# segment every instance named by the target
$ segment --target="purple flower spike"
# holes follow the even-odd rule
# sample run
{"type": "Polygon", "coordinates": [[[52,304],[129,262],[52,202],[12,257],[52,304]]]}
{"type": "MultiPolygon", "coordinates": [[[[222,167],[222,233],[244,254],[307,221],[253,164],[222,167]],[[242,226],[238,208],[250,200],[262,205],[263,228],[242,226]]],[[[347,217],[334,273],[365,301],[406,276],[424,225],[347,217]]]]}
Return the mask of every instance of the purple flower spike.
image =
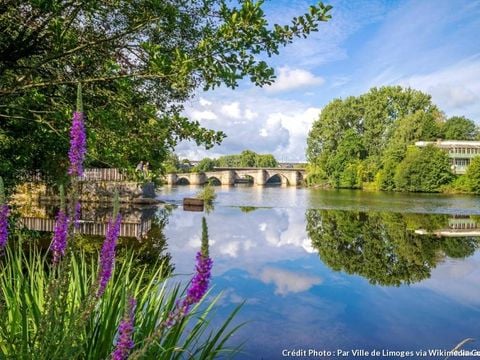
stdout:
{"type": "Polygon", "coordinates": [[[181,308],[185,316],[187,314],[191,306],[199,302],[206,293],[208,289],[211,276],[211,272],[213,261],[209,257],[204,255],[199,251],[196,256],[196,272],[192,279],[189,287],[187,290],[187,297],[183,300],[181,308]]]}
{"type": "Polygon", "coordinates": [[[70,166],[68,172],[69,175],[73,176],[77,176],[81,177],[83,174],[83,164],[85,156],[86,150],[86,138],[84,122],[83,118],[84,118],[83,112],[75,111],[73,117],[72,126],[70,132],[70,145],[69,154],[70,166]]]}
{"type": "Polygon", "coordinates": [[[129,300],[128,307],[127,311],[118,328],[118,339],[115,350],[112,354],[112,360],[126,360],[131,350],[134,346],[133,336],[134,330],[134,314],[136,306],[136,301],[132,296],[129,300]]]}
{"type": "Polygon", "coordinates": [[[67,243],[68,223],[68,219],[66,213],[62,210],[60,210],[57,215],[52,243],[51,248],[53,252],[53,263],[56,265],[65,254],[67,243]]]}
{"type": "Polygon", "coordinates": [[[9,209],[8,205],[4,204],[0,204],[0,252],[4,252],[3,251],[7,243],[8,233],[8,219],[9,209]]]}
{"type": "Polygon", "coordinates": [[[109,281],[112,275],[115,258],[115,249],[117,240],[120,233],[121,217],[119,213],[114,221],[109,220],[107,227],[106,237],[101,250],[100,259],[99,286],[97,293],[97,298],[102,296],[109,281]]]}

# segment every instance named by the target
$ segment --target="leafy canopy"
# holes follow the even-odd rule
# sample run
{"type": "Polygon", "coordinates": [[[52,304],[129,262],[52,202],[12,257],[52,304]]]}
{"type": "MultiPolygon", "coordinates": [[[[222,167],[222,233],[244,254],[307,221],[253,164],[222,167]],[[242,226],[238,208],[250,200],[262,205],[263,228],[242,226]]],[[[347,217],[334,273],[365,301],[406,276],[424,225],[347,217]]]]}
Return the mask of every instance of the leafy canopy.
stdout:
{"type": "Polygon", "coordinates": [[[325,182],[334,187],[361,187],[364,181],[372,182],[382,168],[394,167],[384,177],[385,183],[392,182],[395,165],[405,157],[406,148],[416,140],[434,139],[438,136],[441,114],[431,100],[430,96],[419,91],[408,88],[404,89],[398,86],[390,86],[379,88],[373,88],[367,93],[357,97],[349,97],[345,99],[335,99],[325,106],[318,119],[313,124],[307,139],[307,159],[310,164],[310,177],[316,182],[325,182]]]}
{"type": "Polygon", "coordinates": [[[149,161],[153,168],[159,168],[170,150],[181,140],[190,139],[208,148],[220,142],[226,134],[202,128],[198,123],[181,116],[182,104],[197,88],[210,89],[223,84],[234,89],[244,77],[259,86],[270,84],[275,78],[273,69],[262,59],[278,53],[280,48],[317,30],[319,23],[329,19],[330,6],[320,4],[310,7],[305,15],[294,17],[289,25],[269,24],[262,9],[263,1],[241,0],[234,7],[227,0],[170,0],[109,1],[11,0],[0,4],[0,144],[0,174],[12,177],[37,169],[54,176],[65,172],[69,122],[75,97],[75,83],[83,84],[88,133],[88,166],[103,166],[134,167],[140,160],[149,161]]]}

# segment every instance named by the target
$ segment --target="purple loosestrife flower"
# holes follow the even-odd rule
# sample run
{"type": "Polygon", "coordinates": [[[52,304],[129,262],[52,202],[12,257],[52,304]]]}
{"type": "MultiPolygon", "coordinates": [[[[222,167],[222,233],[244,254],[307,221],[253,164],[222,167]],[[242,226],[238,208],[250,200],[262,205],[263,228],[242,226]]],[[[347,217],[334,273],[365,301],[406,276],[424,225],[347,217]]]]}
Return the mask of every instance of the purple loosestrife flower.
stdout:
{"type": "Polygon", "coordinates": [[[70,132],[70,147],[68,155],[69,155],[70,165],[68,172],[69,175],[74,176],[79,176],[79,177],[83,175],[83,163],[86,151],[86,137],[83,116],[84,118],[83,112],[75,111],[73,117],[72,126],[70,132]]]}
{"type": "Polygon", "coordinates": [[[129,298],[128,307],[126,313],[124,317],[121,321],[118,328],[118,338],[115,350],[112,354],[112,360],[123,360],[127,359],[131,349],[133,349],[134,345],[133,337],[134,329],[134,316],[136,305],[136,300],[132,297],[129,298]]]}
{"type": "Polygon", "coordinates": [[[191,305],[198,303],[206,293],[208,289],[211,276],[211,271],[213,262],[208,256],[204,256],[201,252],[198,252],[196,256],[196,272],[192,279],[189,287],[187,291],[187,295],[182,304],[185,311],[187,314],[191,305]]]}
{"type": "Polygon", "coordinates": [[[2,253],[6,245],[8,236],[8,219],[9,209],[8,205],[4,204],[0,204],[0,253],[2,253]]]}
{"type": "Polygon", "coordinates": [[[53,238],[51,248],[53,252],[53,263],[56,265],[65,254],[67,244],[68,224],[68,219],[66,214],[63,210],[59,210],[56,219],[53,238]]]}
{"type": "Polygon", "coordinates": [[[115,258],[115,249],[117,240],[120,232],[121,218],[121,214],[118,214],[113,222],[111,218],[107,225],[106,237],[101,250],[100,259],[99,286],[97,293],[97,298],[102,296],[109,281],[112,275],[115,258]]]}

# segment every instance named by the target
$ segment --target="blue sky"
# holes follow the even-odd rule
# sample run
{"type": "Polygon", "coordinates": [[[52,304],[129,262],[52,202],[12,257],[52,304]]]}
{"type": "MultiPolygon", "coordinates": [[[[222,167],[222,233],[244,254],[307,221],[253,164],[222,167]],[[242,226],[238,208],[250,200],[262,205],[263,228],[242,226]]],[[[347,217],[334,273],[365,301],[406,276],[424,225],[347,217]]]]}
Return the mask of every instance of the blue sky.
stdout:
{"type": "MultiPolygon", "coordinates": [[[[393,85],[408,86],[431,94],[434,102],[449,116],[464,115],[480,125],[480,1],[466,0],[424,0],[396,1],[378,0],[360,1],[338,0],[324,3],[333,5],[331,21],[320,24],[319,31],[305,40],[298,40],[281,51],[280,55],[267,60],[276,69],[277,81],[271,87],[258,88],[246,82],[234,91],[223,87],[210,92],[200,93],[186,105],[185,114],[209,128],[224,131],[228,136],[221,145],[207,151],[189,142],[181,143],[176,150],[179,155],[193,160],[235,153],[248,149],[263,153],[273,153],[280,161],[302,161],[305,157],[306,138],[312,123],[318,116],[323,106],[335,98],[362,94],[374,86],[393,85]]],[[[313,1],[297,1],[271,0],[265,2],[264,9],[272,23],[287,23],[292,17],[303,13],[313,1]]]]}

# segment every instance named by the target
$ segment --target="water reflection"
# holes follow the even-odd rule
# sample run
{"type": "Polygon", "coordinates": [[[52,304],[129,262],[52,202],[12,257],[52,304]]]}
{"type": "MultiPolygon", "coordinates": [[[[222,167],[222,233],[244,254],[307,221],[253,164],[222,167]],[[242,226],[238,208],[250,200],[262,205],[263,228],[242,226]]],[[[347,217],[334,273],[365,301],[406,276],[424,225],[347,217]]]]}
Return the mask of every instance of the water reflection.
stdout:
{"type": "Polygon", "coordinates": [[[334,270],[363,276],[373,284],[398,286],[402,284],[411,284],[429,278],[433,269],[447,257],[463,259],[474,254],[480,243],[479,233],[478,217],[444,215],[440,214],[408,214],[377,212],[360,212],[333,210],[321,210],[314,209],[306,211],[306,228],[313,247],[317,250],[322,261],[334,270]]]}
{"type": "MultiPolygon", "coordinates": [[[[215,209],[207,218],[211,239],[210,253],[214,260],[212,297],[219,293],[223,293],[218,311],[219,318],[225,318],[239,302],[246,301],[237,319],[237,323],[248,322],[231,340],[236,344],[246,341],[245,353],[239,359],[279,359],[283,348],[362,348],[417,349],[426,347],[451,348],[464,338],[475,336],[478,328],[480,288],[476,285],[480,278],[480,252],[473,254],[478,244],[478,237],[436,237],[435,230],[448,229],[459,217],[449,215],[323,210],[309,210],[293,207],[259,207],[250,205],[256,198],[257,192],[248,193],[235,189],[218,193],[215,209]],[[240,207],[236,199],[237,191],[244,195],[240,207]],[[416,233],[418,229],[433,233],[423,235],[416,233]]],[[[179,273],[191,273],[192,259],[200,243],[200,221],[203,214],[184,212],[180,208],[172,213],[165,231],[170,242],[169,248],[179,273]]],[[[284,199],[283,193],[278,193],[279,205],[284,199]]]]}
{"type": "MultiPolygon", "coordinates": [[[[170,208],[154,206],[136,206],[122,204],[119,211],[122,215],[122,220],[117,248],[117,261],[122,262],[128,251],[133,249],[135,256],[134,264],[139,265],[146,265],[160,262],[164,264],[165,275],[174,270],[171,261],[171,256],[167,251],[167,241],[163,231],[168,221],[168,217],[171,212],[170,208]]],[[[79,249],[95,256],[100,250],[104,240],[108,220],[114,209],[109,205],[98,203],[82,203],[78,230],[75,230],[75,240],[69,244],[75,249],[79,249]]],[[[50,243],[55,223],[55,216],[58,211],[58,204],[53,204],[33,202],[15,204],[15,209],[20,215],[17,224],[18,228],[31,232],[29,238],[35,238],[40,247],[46,250],[50,243]]]]}

